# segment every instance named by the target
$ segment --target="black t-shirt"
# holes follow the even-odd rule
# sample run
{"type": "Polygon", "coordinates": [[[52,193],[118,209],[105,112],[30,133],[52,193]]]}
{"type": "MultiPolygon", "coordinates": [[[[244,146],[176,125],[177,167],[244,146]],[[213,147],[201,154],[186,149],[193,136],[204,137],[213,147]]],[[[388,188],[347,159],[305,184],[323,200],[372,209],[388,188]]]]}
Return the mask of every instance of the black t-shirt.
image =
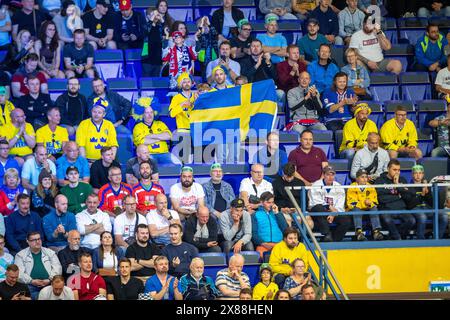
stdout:
{"type": "Polygon", "coordinates": [[[227,208],[227,204],[225,200],[220,193],[221,183],[217,184],[212,183],[216,193],[215,203],[214,204],[214,209],[219,212],[222,212],[226,210],[227,208]]]}
{"type": "Polygon", "coordinates": [[[19,100],[18,107],[24,110],[27,122],[32,123],[35,119],[39,120],[44,123],[47,123],[47,117],[46,113],[53,105],[52,101],[49,94],[40,93],[36,99],[35,99],[29,94],[20,97],[19,100]]]}
{"type": "Polygon", "coordinates": [[[85,29],[89,29],[89,34],[94,37],[99,38],[104,38],[107,34],[107,29],[114,29],[114,25],[113,14],[109,13],[99,19],[96,18],[93,11],[84,15],[82,19],[83,23],[85,29]]]}
{"type": "Polygon", "coordinates": [[[29,31],[32,36],[36,36],[39,30],[42,23],[46,20],[50,20],[47,14],[39,10],[34,10],[35,14],[36,23],[34,23],[33,12],[29,14],[25,14],[22,10],[15,12],[11,19],[13,26],[18,24],[18,32],[25,29],[29,31]]]}
{"type": "Polygon", "coordinates": [[[92,46],[88,43],[86,41],[84,45],[81,49],[76,48],[75,44],[73,42],[68,44],[67,43],[64,47],[63,52],[63,57],[66,58],[70,58],[71,60],[72,65],[77,66],[86,65],[87,63],[87,59],[89,58],[93,58],[94,56],[94,50],[92,46]]]}
{"type": "Polygon", "coordinates": [[[78,126],[83,119],[83,113],[85,113],[85,105],[83,105],[82,101],[79,96],[74,97],[70,96],[68,98],[68,108],[70,112],[67,113],[67,120],[71,123],[78,126]]]}
{"type": "Polygon", "coordinates": [[[6,284],[6,281],[4,281],[0,283],[0,298],[3,300],[11,300],[12,297],[18,293],[23,291],[27,297],[31,297],[31,295],[28,286],[22,283],[16,282],[17,283],[13,286],[6,284]]]}
{"type": "MultiPolygon", "coordinates": [[[[290,182],[285,181],[281,176],[277,175],[275,179],[272,182],[274,193],[275,202],[279,209],[288,207],[293,209],[294,205],[291,202],[289,197],[284,187],[294,187],[305,186],[304,182],[296,177],[290,182]]],[[[292,190],[293,194],[299,205],[301,208],[301,190],[292,190]]],[[[306,200],[308,198],[306,194],[306,200]]]]}
{"type": "MultiPolygon", "coordinates": [[[[100,159],[95,161],[92,165],[90,169],[91,178],[90,179],[90,183],[93,188],[97,188],[98,189],[102,187],[104,185],[110,182],[108,178],[108,173],[109,167],[104,167],[102,163],[102,159],[100,159]]],[[[114,160],[111,165],[114,166],[121,168],[121,164],[114,160]]]]}
{"type": "MultiPolygon", "coordinates": [[[[233,48],[235,47],[244,49],[242,48],[245,48],[250,49],[251,43],[253,39],[251,36],[245,41],[240,40],[238,37],[233,37],[230,41],[231,47],[233,48]]],[[[242,59],[246,57],[247,55],[244,56],[244,57],[233,59],[238,62],[242,59]]]]}
{"type": "Polygon", "coordinates": [[[10,86],[11,84],[11,82],[7,73],[3,71],[0,71],[0,86],[10,86]]]}
{"type": "MultiPolygon", "coordinates": [[[[126,258],[133,258],[137,260],[148,260],[152,259],[154,255],[161,255],[161,251],[158,246],[152,243],[148,243],[147,247],[142,247],[136,243],[134,243],[127,248],[126,253],[126,258]]],[[[131,272],[131,276],[143,276],[141,277],[151,276],[155,274],[155,270],[156,269],[152,268],[145,267],[139,270],[131,272]]]]}
{"type": "Polygon", "coordinates": [[[106,281],[107,285],[107,293],[114,295],[114,300],[138,300],[138,294],[144,292],[144,285],[142,281],[133,277],[132,276],[126,284],[122,284],[119,276],[117,277],[111,277],[106,281]]]}

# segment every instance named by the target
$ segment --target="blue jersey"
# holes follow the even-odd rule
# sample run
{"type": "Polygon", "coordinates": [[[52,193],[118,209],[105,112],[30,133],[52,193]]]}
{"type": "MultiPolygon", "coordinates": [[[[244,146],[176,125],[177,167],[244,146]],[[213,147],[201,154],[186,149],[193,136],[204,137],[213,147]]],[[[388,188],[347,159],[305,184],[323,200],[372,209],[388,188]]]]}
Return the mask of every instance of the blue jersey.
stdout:
{"type": "Polygon", "coordinates": [[[350,110],[351,106],[349,105],[344,105],[344,113],[339,113],[338,109],[332,113],[329,112],[331,106],[338,103],[344,99],[349,98],[356,95],[353,89],[349,88],[342,93],[340,93],[331,89],[326,89],[322,97],[323,104],[327,111],[325,119],[325,123],[334,120],[342,120],[347,121],[352,118],[352,114],[350,110]]]}

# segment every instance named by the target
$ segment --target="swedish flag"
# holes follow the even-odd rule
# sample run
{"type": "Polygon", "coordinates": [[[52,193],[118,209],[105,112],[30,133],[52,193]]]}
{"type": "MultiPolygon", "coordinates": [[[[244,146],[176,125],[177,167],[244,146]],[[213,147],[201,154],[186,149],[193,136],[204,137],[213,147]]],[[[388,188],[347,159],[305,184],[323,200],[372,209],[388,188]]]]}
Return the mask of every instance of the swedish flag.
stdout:
{"type": "Polygon", "coordinates": [[[256,134],[271,131],[275,123],[277,108],[277,97],[273,80],[265,80],[259,82],[247,84],[237,87],[206,93],[199,96],[190,115],[190,127],[191,135],[194,146],[198,146],[206,143],[204,136],[207,130],[212,129],[220,131],[223,137],[227,137],[227,130],[240,130],[240,141],[244,141],[250,129],[256,130],[256,134]]]}

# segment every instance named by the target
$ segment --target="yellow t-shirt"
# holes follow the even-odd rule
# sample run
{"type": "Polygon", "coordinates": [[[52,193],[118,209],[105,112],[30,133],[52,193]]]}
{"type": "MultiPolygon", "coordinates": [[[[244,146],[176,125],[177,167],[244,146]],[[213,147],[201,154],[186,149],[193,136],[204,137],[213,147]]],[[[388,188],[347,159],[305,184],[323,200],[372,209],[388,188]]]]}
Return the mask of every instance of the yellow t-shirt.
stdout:
{"type": "MultiPolygon", "coordinates": [[[[149,134],[160,134],[166,132],[171,136],[172,136],[171,132],[165,123],[157,120],[152,123],[150,127],[143,122],[136,124],[133,130],[133,141],[136,147],[144,143],[145,137],[149,134]]],[[[156,154],[167,153],[169,150],[168,145],[166,141],[159,141],[159,142],[148,145],[148,147],[150,154],[156,154]]]]}
{"type": "Polygon", "coordinates": [[[273,300],[274,298],[276,293],[279,289],[278,285],[272,281],[268,286],[264,285],[262,282],[258,282],[253,289],[253,300],[273,300]],[[272,291],[273,294],[272,294],[271,298],[267,298],[267,293],[268,295],[269,291],[272,291]]]}
{"type": "Polygon", "coordinates": [[[355,118],[353,118],[347,122],[344,126],[343,131],[343,137],[341,145],[339,149],[339,153],[347,149],[354,148],[358,150],[363,148],[367,141],[367,137],[370,132],[379,133],[376,124],[371,120],[369,118],[362,129],[360,129],[355,118]]]}
{"type": "Polygon", "coordinates": [[[195,99],[195,95],[191,93],[191,97],[189,99],[180,93],[173,97],[169,107],[170,117],[171,117],[176,119],[177,129],[180,131],[190,131],[190,113],[194,106],[195,99]],[[190,106],[182,106],[183,102],[184,103],[188,101],[190,102],[190,106]]]}
{"type": "MultiPolygon", "coordinates": [[[[15,145],[11,148],[9,154],[11,155],[24,156],[32,154],[33,150],[27,145],[25,140],[22,135],[17,141],[15,145]]],[[[0,127],[0,136],[5,137],[8,141],[12,139],[15,135],[17,135],[21,128],[16,127],[11,123],[6,124],[0,127]]],[[[32,125],[26,122],[25,128],[25,132],[29,135],[34,137],[35,133],[34,129],[32,125]]]]}
{"type": "Polygon", "coordinates": [[[104,119],[100,126],[97,127],[92,121],[91,118],[81,121],[77,130],[76,135],[76,142],[80,147],[84,147],[86,151],[86,158],[90,160],[97,160],[101,158],[100,149],[105,146],[113,147],[117,147],[118,145],[116,133],[116,130],[112,122],[104,119]]]}
{"type": "Polygon", "coordinates": [[[411,120],[407,119],[404,126],[401,130],[397,125],[395,118],[393,118],[385,122],[380,131],[381,138],[382,142],[382,147],[387,150],[393,150],[395,151],[402,147],[406,147],[413,146],[417,147],[418,143],[418,137],[416,128],[414,124],[411,120]]]}
{"type": "Polygon", "coordinates": [[[12,102],[11,102],[8,100],[5,101],[5,106],[1,106],[0,122],[0,126],[5,126],[3,125],[11,123],[11,116],[10,118],[11,111],[15,109],[15,107],[12,102]]]}
{"type": "Polygon", "coordinates": [[[51,155],[63,153],[62,146],[63,148],[63,143],[69,141],[68,133],[67,129],[60,126],[56,126],[55,132],[52,132],[48,124],[36,130],[36,144],[42,144],[46,147],[47,153],[51,155]]]}

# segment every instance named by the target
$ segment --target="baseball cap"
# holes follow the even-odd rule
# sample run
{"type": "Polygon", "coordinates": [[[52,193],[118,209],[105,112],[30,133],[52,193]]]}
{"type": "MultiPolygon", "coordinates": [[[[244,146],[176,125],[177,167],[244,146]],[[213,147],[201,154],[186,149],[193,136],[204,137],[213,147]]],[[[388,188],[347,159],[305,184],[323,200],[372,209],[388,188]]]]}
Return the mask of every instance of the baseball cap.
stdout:
{"type": "Polygon", "coordinates": [[[237,199],[232,200],[231,204],[230,204],[232,208],[244,208],[245,206],[245,205],[244,201],[240,198],[235,198],[237,199]]]}
{"type": "Polygon", "coordinates": [[[268,263],[262,263],[260,266],[259,274],[260,273],[261,275],[262,271],[267,270],[268,270],[272,273],[273,272],[272,269],[271,265],[268,263]]]}
{"type": "Polygon", "coordinates": [[[77,167],[75,166],[69,166],[66,170],[66,176],[69,172],[73,171],[77,171],[75,172],[79,173],[79,171],[77,167]]]}
{"type": "Polygon", "coordinates": [[[179,31],[174,31],[171,35],[172,38],[178,37],[182,37],[184,35],[179,31]]]}
{"type": "Polygon", "coordinates": [[[5,86],[0,86],[0,95],[6,95],[6,90],[5,86]]]}
{"type": "Polygon", "coordinates": [[[122,11],[129,10],[131,7],[131,0],[120,0],[119,6],[119,10],[122,11]]]}
{"type": "Polygon", "coordinates": [[[213,163],[210,168],[210,171],[217,169],[220,169],[221,171],[222,168],[220,163],[213,163]]]}
{"type": "Polygon", "coordinates": [[[364,169],[359,169],[356,174],[356,177],[359,177],[363,175],[364,174],[366,174],[367,176],[368,172],[364,169]]]}
{"type": "Polygon", "coordinates": [[[332,166],[327,166],[323,168],[323,173],[326,174],[331,172],[332,173],[336,174],[336,172],[332,166]]]}
{"type": "Polygon", "coordinates": [[[248,19],[244,19],[246,18],[239,20],[237,24],[237,25],[239,29],[239,30],[242,29],[243,24],[244,25],[250,24],[248,19]]]}
{"type": "Polygon", "coordinates": [[[189,166],[183,166],[181,169],[181,173],[188,172],[192,172],[193,174],[193,168],[189,166]]]}
{"type": "Polygon", "coordinates": [[[276,22],[278,19],[278,17],[270,16],[265,19],[265,24],[268,24],[274,21],[276,22]]]}
{"type": "Polygon", "coordinates": [[[109,6],[108,5],[105,0],[97,0],[96,3],[97,5],[101,5],[105,7],[109,6]]]}
{"type": "Polygon", "coordinates": [[[319,25],[319,21],[315,18],[311,18],[309,19],[308,20],[308,21],[307,25],[312,24],[310,23],[317,25],[319,25]]]}

